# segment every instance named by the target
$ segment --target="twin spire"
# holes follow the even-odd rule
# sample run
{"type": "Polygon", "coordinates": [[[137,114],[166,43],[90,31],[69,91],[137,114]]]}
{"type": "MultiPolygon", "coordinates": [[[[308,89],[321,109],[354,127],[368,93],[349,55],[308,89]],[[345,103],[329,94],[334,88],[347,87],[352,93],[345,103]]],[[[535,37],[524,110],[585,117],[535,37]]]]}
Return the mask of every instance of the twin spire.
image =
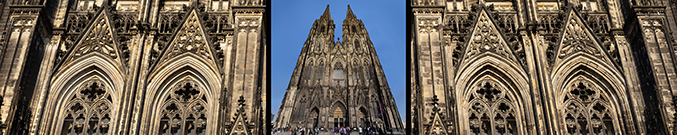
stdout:
{"type": "MultiPolygon", "coordinates": [[[[330,16],[331,12],[330,14],[329,4],[328,4],[323,14],[320,18],[322,19],[324,18],[331,19],[331,14],[330,16]]],[[[346,18],[356,18],[356,17],[353,12],[351,8],[350,9],[350,5],[347,5],[347,9],[346,18]]]]}

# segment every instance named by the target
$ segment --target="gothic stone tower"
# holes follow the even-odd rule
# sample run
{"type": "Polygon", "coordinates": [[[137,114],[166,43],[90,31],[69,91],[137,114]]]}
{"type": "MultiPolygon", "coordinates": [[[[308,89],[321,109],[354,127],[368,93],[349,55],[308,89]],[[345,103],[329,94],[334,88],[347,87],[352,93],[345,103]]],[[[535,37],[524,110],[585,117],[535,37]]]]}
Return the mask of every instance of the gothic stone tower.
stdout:
{"type": "Polygon", "coordinates": [[[675,72],[675,34],[676,29],[674,0],[412,0],[410,4],[412,9],[410,54],[411,62],[411,93],[410,97],[413,134],[472,134],[495,133],[508,134],[675,134],[675,97],[677,93],[677,78],[675,72]],[[635,36],[629,39],[626,35],[635,36]]]}
{"type": "Polygon", "coordinates": [[[323,15],[315,21],[305,42],[293,73],[274,126],[280,128],[307,127],[323,127],[327,128],[338,127],[380,127],[398,129],[403,129],[400,117],[375,50],[364,25],[352,12],[349,5],[346,18],[343,23],[343,42],[334,42],[334,30],[335,26],[329,12],[329,5],[323,15]]]}
{"type": "Polygon", "coordinates": [[[0,27],[3,33],[0,37],[1,60],[0,77],[0,88],[3,96],[0,120],[6,130],[3,134],[94,134],[98,133],[117,134],[158,134],[173,133],[186,134],[190,133],[223,134],[263,134],[266,116],[266,83],[266,37],[265,2],[260,0],[45,0],[9,0],[0,2],[0,27]]]}

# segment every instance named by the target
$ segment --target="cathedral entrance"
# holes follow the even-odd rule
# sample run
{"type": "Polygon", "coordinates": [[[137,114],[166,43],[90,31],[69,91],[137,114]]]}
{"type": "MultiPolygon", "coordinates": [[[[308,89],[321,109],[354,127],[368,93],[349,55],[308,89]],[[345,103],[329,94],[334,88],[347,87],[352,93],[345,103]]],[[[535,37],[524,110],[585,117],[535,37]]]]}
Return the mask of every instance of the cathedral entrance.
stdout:
{"type": "Polygon", "coordinates": [[[367,114],[368,114],[366,110],[365,109],[361,107],[359,110],[358,116],[359,118],[359,125],[357,126],[362,127],[368,127],[367,122],[368,124],[367,119],[367,114]]]}
{"type": "Polygon", "coordinates": [[[311,127],[314,127],[312,128],[318,127],[319,119],[319,110],[316,108],[312,109],[312,110],[309,116],[310,116],[311,119],[310,120],[311,127]]]}
{"type": "Polygon", "coordinates": [[[344,127],[345,125],[345,120],[343,110],[341,108],[337,107],[334,112],[334,127],[344,127]]]}

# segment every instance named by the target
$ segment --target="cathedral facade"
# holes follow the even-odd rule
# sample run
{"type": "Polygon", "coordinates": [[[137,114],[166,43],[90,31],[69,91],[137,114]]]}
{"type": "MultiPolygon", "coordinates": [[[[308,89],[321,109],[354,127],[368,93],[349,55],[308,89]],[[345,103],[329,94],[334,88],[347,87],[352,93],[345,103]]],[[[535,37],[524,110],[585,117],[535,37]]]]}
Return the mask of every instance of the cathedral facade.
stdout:
{"type": "Polygon", "coordinates": [[[266,2],[262,0],[110,0],[2,0],[0,14],[0,64],[0,85],[2,100],[0,120],[3,134],[250,134],[263,134],[267,117],[266,100],[267,51],[266,2]]]}
{"type": "Polygon", "coordinates": [[[674,65],[677,46],[675,41],[677,26],[675,19],[677,1],[671,0],[411,0],[410,39],[410,96],[411,134],[675,134],[675,99],[677,95],[677,78],[674,65]]]}
{"type": "Polygon", "coordinates": [[[335,25],[329,11],[329,4],[322,16],[314,22],[307,39],[304,44],[281,105],[278,115],[273,126],[277,128],[323,128],[328,129],[342,127],[361,128],[374,127],[387,129],[400,130],[404,129],[401,119],[374,47],[362,21],[355,16],[348,5],[347,14],[342,27],[343,40],[334,42],[334,34],[335,25]]]}

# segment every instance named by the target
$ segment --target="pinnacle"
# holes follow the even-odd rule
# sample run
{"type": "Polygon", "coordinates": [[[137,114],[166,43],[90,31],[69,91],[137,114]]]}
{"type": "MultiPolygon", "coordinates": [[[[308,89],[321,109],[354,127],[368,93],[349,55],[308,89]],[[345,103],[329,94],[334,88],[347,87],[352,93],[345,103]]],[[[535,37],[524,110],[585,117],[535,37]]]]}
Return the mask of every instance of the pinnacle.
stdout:
{"type": "Polygon", "coordinates": [[[322,18],[326,18],[330,19],[331,17],[330,13],[329,4],[327,4],[327,6],[322,16],[320,17],[322,18]]]}
{"type": "Polygon", "coordinates": [[[350,5],[347,5],[347,12],[346,17],[355,17],[355,15],[353,13],[352,8],[351,10],[350,5]]]}

